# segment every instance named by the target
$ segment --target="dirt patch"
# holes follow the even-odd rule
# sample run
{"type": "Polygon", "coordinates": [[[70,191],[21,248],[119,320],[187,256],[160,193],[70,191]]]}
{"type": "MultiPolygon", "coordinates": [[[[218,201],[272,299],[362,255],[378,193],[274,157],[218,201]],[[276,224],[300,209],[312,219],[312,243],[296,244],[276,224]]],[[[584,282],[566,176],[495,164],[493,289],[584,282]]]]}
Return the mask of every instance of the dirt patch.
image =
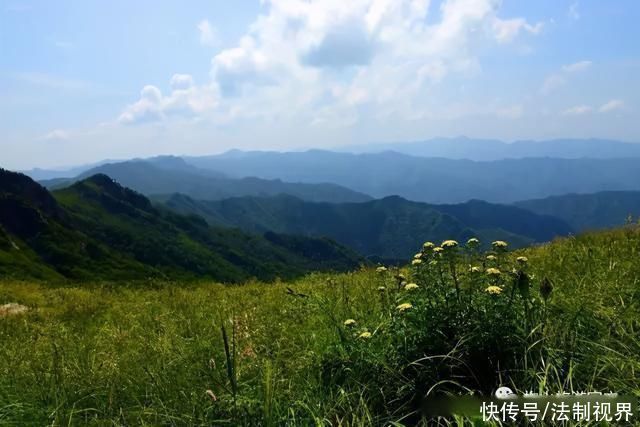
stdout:
{"type": "Polygon", "coordinates": [[[9,304],[0,305],[0,318],[5,317],[22,314],[28,311],[29,309],[28,307],[20,304],[14,303],[7,303],[9,304]]]}

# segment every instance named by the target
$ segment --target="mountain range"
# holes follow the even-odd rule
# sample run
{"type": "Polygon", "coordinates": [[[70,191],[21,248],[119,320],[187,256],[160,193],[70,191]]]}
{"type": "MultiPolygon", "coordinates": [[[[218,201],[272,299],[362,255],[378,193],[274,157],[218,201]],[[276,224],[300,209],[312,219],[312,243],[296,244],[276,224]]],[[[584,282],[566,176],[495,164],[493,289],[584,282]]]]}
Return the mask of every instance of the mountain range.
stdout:
{"type": "MultiPolygon", "coordinates": [[[[443,158],[459,160],[492,161],[496,160],[530,158],[544,158],[575,159],[586,158],[595,159],[640,158],[640,144],[606,139],[559,139],[536,141],[526,140],[507,143],[499,140],[459,137],[455,138],[437,138],[421,141],[385,143],[374,143],[337,147],[331,151],[356,154],[369,153],[379,153],[390,151],[412,156],[421,157],[443,158]]],[[[72,178],[106,163],[119,163],[123,161],[103,160],[96,163],[82,165],[69,168],[46,169],[36,168],[22,172],[39,181],[60,178],[72,178]]],[[[229,158],[241,158],[247,153],[239,150],[231,150],[219,156],[229,158]]],[[[175,156],[161,156],[154,159],[169,159],[169,164],[175,156]]]]}
{"type": "Polygon", "coordinates": [[[253,177],[231,178],[220,172],[198,168],[188,164],[182,158],[164,156],[145,160],[135,160],[103,164],[86,171],[74,178],[59,178],[40,182],[50,189],[62,188],[76,181],[81,180],[96,174],[105,174],[127,187],[147,195],[173,193],[182,193],[198,199],[213,200],[249,195],[258,196],[265,196],[281,194],[290,194],[305,200],[315,201],[354,202],[371,200],[371,197],[335,184],[327,183],[294,183],[284,182],[278,179],[262,179],[253,177]]]}
{"type": "Polygon", "coordinates": [[[241,282],[253,277],[266,280],[294,277],[315,270],[347,270],[358,266],[362,259],[352,251],[328,239],[283,235],[271,232],[256,236],[236,229],[210,227],[201,217],[180,215],[152,204],[146,197],[117,183],[108,176],[99,174],[79,181],[66,188],[51,192],[24,175],[0,169],[0,275],[19,278],[93,280],[144,279],[151,277],[168,279],[207,278],[224,282],[241,282]]]}
{"type": "Polygon", "coordinates": [[[550,215],[563,220],[576,230],[581,231],[615,227],[620,226],[629,221],[637,222],[640,218],[640,192],[609,191],[590,194],[570,194],[520,202],[515,204],[520,207],[542,215],[550,215]]]}
{"type": "Polygon", "coordinates": [[[544,157],[570,159],[588,158],[601,159],[626,158],[640,158],[640,144],[604,139],[558,139],[538,141],[524,140],[509,143],[499,140],[459,137],[455,138],[437,138],[421,141],[355,145],[338,148],[334,151],[358,153],[372,153],[388,151],[393,151],[408,155],[424,157],[437,157],[453,159],[463,159],[481,161],[488,161],[515,158],[537,158],[544,157]]]}
{"type": "Polygon", "coordinates": [[[39,257],[62,277],[83,276],[100,258],[112,268],[122,265],[137,275],[195,275],[230,281],[235,277],[274,277],[283,273],[288,262],[292,274],[323,268],[345,268],[356,263],[357,253],[374,260],[407,259],[424,241],[478,237],[486,244],[496,239],[507,240],[516,248],[580,231],[622,225],[629,215],[640,216],[640,170],[635,151],[640,145],[605,140],[563,140],[506,144],[499,141],[460,138],[393,145],[413,156],[395,151],[375,152],[375,147],[364,147],[361,154],[315,150],[300,152],[246,152],[235,150],[216,156],[190,157],[163,156],[116,162],[102,162],[72,176],[40,181],[50,192],[24,177],[5,172],[0,240],[6,250],[24,247],[25,265],[39,257]],[[66,242],[85,242],[80,249],[69,243],[56,246],[46,236],[63,236],[66,242]],[[456,152],[476,160],[421,156],[438,154],[456,157],[456,152]],[[101,257],[87,258],[86,248],[100,248],[101,257]],[[507,158],[550,153],[557,157],[507,158]],[[257,253],[247,247],[248,240],[262,250],[257,253]],[[180,264],[182,257],[173,251],[181,251],[189,261],[180,264]],[[149,260],[144,253],[156,254],[149,260]],[[303,247],[316,249],[301,252],[303,247]]]}
{"type": "Polygon", "coordinates": [[[281,179],[286,181],[311,183],[330,182],[378,198],[395,195],[411,200],[432,203],[458,203],[476,199],[497,203],[506,203],[572,193],[590,193],[602,191],[629,191],[640,190],[640,170],[638,158],[610,159],[578,159],[530,158],[487,161],[456,160],[439,158],[423,158],[392,152],[357,154],[313,150],[304,152],[237,152],[214,156],[184,158],[187,162],[198,168],[218,171],[235,178],[251,176],[267,179],[281,179]]]}
{"type": "Polygon", "coordinates": [[[326,236],[368,257],[391,259],[407,259],[426,241],[439,242],[446,239],[455,239],[463,241],[471,237],[477,237],[487,244],[494,240],[508,240],[514,248],[537,242],[542,242],[572,233],[572,229],[560,219],[536,214],[518,207],[492,204],[481,201],[473,201],[458,205],[433,205],[409,201],[396,196],[360,203],[317,203],[304,201],[291,196],[233,198],[217,201],[198,201],[183,195],[176,194],[159,198],[168,208],[184,214],[197,214],[215,226],[238,227],[248,232],[262,233],[266,231],[309,236],[326,236]]]}

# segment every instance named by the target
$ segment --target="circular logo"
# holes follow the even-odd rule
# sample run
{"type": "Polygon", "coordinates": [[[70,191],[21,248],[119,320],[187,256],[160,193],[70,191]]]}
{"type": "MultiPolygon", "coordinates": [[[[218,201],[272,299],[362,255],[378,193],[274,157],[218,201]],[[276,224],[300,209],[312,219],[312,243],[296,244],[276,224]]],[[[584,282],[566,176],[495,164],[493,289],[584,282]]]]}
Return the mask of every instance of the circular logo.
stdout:
{"type": "Polygon", "coordinates": [[[516,396],[514,392],[508,387],[500,387],[496,390],[495,394],[496,398],[501,399],[507,399],[512,398],[516,396]]]}

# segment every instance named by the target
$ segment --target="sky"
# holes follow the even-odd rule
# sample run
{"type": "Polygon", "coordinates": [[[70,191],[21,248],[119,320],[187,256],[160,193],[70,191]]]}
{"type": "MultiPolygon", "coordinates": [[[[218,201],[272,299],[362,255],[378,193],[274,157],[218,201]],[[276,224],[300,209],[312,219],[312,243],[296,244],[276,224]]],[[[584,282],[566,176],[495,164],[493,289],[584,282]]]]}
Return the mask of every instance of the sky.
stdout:
{"type": "Polygon", "coordinates": [[[599,137],[640,143],[640,1],[634,0],[240,0],[191,0],[187,2],[146,0],[0,0],[0,166],[11,169],[52,168],[98,161],[167,154],[205,155],[233,149],[286,150],[412,140],[461,135],[502,140],[599,137]]]}

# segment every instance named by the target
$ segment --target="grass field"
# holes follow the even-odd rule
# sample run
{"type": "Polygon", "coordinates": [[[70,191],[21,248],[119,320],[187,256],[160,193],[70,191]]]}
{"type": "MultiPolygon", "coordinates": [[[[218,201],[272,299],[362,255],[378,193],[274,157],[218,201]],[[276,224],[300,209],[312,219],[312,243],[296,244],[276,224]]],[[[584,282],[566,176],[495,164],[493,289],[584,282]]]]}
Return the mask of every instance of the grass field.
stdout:
{"type": "Polygon", "coordinates": [[[612,391],[640,396],[640,229],[630,226],[609,232],[587,234],[512,253],[497,245],[490,254],[477,252],[472,245],[446,243],[440,252],[426,246],[418,259],[400,271],[367,269],[347,274],[315,274],[291,283],[249,283],[232,287],[211,283],[95,283],[62,285],[0,281],[0,335],[0,424],[51,425],[381,425],[392,422],[409,425],[420,423],[420,402],[425,395],[438,393],[487,394],[502,384],[519,391],[612,391]]]}

